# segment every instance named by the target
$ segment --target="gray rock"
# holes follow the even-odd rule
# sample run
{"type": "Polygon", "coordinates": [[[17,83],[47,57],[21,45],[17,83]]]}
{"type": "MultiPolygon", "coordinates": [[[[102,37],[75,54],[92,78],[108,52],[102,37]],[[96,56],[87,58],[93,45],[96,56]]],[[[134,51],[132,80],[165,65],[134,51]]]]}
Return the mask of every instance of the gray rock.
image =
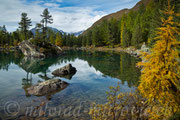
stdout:
{"type": "Polygon", "coordinates": [[[58,76],[62,77],[66,75],[68,75],[75,74],[77,70],[76,69],[75,67],[74,67],[70,64],[67,65],[61,68],[57,69],[51,73],[55,76],[58,76]]]}
{"type": "Polygon", "coordinates": [[[68,83],[65,82],[61,80],[57,79],[52,79],[45,81],[32,86],[29,88],[27,88],[28,94],[37,96],[41,96],[45,95],[50,94],[53,92],[63,89],[66,87],[67,87],[68,83]]]}
{"type": "Polygon", "coordinates": [[[40,53],[40,51],[36,48],[37,47],[33,45],[30,41],[31,40],[26,40],[22,41],[19,45],[19,48],[25,56],[32,57],[44,57],[46,56],[42,53],[40,53]]]}
{"type": "Polygon", "coordinates": [[[49,43],[47,43],[44,47],[40,47],[43,49],[39,50],[41,49],[37,46],[31,43],[31,39],[27,40],[22,41],[19,45],[19,48],[25,56],[30,57],[40,58],[49,57],[62,55],[63,52],[61,48],[55,45],[53,45],[49,43]]]}

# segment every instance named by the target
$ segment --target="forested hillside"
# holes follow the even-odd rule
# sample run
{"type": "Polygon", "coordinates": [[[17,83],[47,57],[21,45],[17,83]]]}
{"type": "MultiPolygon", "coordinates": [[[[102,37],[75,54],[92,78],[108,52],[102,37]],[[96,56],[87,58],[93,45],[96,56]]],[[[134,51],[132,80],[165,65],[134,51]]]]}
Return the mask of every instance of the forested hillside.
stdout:
{"type": "MultiPolygon", "coordinates": [[[[83,35],[79,37],[79,40],[82,41],[82,46],[107,46],[112,47],[119,46],[126,47],[131,46],[140,47],[143,42],[146,42],[150,47],[154,42],[153,37],[155,36],[155,32],[156,28],[160,26],[161,22],[162,11],[160,10],[166,9],[167,4],[167,0],[143,0],[136,4],[137,5],[131,9],[130,10],[126,9],[110,15],[104,17],[98,21],[90,28],[86,31],[85,31],[83,35]]],[[[179,13],[180,3],[180,1],[175,0],[171,0],[171,4],[175,6],[175,13],[179,13]]],[[[179,18],[176,18],[176,22],[180,20],[179,18]]]]}
{"type": "MultiPolygon", "coordinates": [[[[126,47],[133,46],[138,48],[145,42],[150,48],[154,44],[155,40],[154,40],[156,28],[160,27],[161,23],[161,17],[163,17],[162,10],[167,9],[167,0],[142,0],[136,4],[132,9],[124,9],[115,13],[110,14],[101,18],[100,20],[96,22],[88,29],[84,33],[79,36],[73,34],[69,34],[65,33],[64,34],[55,32],[52,30],[47,28],[46,32],[39,32],[38,28],[39,29],[44,29],[37,25],[35,32],[36,32],[35,36],[31,31],[24,31],[20,28],[13,32],[8,33],[5,26],[0,27],[0,47],[14,46],[19,45],[17,44],[26,39],[33,38],[32,42],[36,43],[42,43],[44,40],[52,44],[55,44],[61,47],[63,46],[76,47],[82,47],[80,46],[86,47],[90,46],[97,47],[101,46],[112,47],[126,47]],[[46,34],[46,37],[43,36],[46,34]]],[[[180,1],[176,0],[171,0],[171,5],[175,6],[175,13],[179,13],[180,9],[180,1]]],[[[179,22],[180,18],[175,16],[175,21],[179,22]]]]}

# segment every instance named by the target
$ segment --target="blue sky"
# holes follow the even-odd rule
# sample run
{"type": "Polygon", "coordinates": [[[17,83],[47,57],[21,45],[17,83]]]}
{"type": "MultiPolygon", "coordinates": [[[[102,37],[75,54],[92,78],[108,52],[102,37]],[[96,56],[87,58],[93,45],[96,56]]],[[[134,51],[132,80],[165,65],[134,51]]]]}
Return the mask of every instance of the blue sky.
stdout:
{"type": "Polygon", "coordinates": [[[49,9],[51,15],[53,16],[54,22],[53,24],[48,26],[55,27],[62,30],[66,32],[77,32],[89,28],[94,22],[98,20],[105,15],[118,11],[125,8],[131,8],[140,0],[0,0],[0,12],[1,10],[0,19],[0,26],[5,25],[6,25],[8,31],[13,31],[17,29],[18,27],[18,23],[20,20],[20,16],[22,12],[26,12],[28,14],[29,18],[31,18],[33,26],[31,27],[34,27],[36,23],[40,21],[41,19],[40,15],[45,8],[49,9]]]}

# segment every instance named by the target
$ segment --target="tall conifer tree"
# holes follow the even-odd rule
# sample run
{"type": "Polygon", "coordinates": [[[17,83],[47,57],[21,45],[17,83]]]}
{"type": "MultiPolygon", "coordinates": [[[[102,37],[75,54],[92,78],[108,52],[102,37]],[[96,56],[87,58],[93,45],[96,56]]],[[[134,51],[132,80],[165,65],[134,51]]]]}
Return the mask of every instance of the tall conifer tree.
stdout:
{"type": "Polygon", "coordinates": [[[19,23],[19,27],[20,29],[23,33],[26,40],[28,39],[28,31],[30,26],[32,26],[31,23],[31,19],[28,18],[27,13],[22,13],[21,16],[21,21],[19,23]]]}

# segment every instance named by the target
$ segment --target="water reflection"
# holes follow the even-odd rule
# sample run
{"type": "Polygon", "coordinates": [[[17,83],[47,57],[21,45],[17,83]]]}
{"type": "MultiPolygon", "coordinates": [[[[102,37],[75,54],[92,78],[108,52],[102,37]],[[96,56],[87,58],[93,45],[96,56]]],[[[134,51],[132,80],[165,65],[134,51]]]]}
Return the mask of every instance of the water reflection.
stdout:
{"type": "MultiPolygon", "coordinates": [[[[100,71],[104,77],[110,76],[111,77],[120,79],[123,85],[126,81],[127,82],[129,87],[137,85],[140,73],[138,69],[134,66],[136,66],[136,59],[127,54],[121,53],[122,54],[117,54],[100,52],[96,52],[76,51],[67,51],[67,55],[56,58],[37,59],[33,58],[23,57],[21,53],[16,52],[6,53],[0,52],[0,69],[7,70],[7,72],[10,65],[11,64],[16,64],[26,72],[26,77],[25,75],[22,79],[22,87],[24,90],[27,97],[30,96],[27,92],[27,88],[28,88],[33,85],[32,80],[33,82],[33,75],[37,73],[39,78],[38,82],[42,82],[42,81],[54,78],[54,76],[48,76],[47,73],[50,72],[49,67],[55,65],[59,65],[63,63],[76,61],[74,60],[79,59],[89,62],[88,63],[88,65],[96,69],[96,71],[100,71]]],[[[71,80],[73,76],[74,75],[69,75],[65,76],[62,76],[65,78],[71,80]]]]}
{"type": "Polygon", "coordinates": [[[32,95],[28,94],[28,90],[27,89],[32,86],[32,75],[31,73],[31,78],[29,80],[28,75],[27,73],[27,78],[23,78],[22,81],[22,88],[24,89],[26,97],[28,97],[32,95]]]}
{"type": "Polygon", "coordinates": [[[21,60],[23,57],[23,55],[18,52],[0,52],[0,71],[2,69],[3,70],[7,70],[7,72],[10,65],[11,64],[19,64],[21,60]]]}
{"type": "MultiPolygon", "coordinates": [[[[137,61],[135,58],[123,53],[119,54],[112,53],[98,52],[74,51],[67,51],[66,55],[56,58],[36,59],[23,57],[19,52],[4,53],[0,52],[0,108],[9,100],[14,100],[21,104],[21,108],[26,108],[26,106],[31,106],[40,105],[44,101],[51,101],[50,107],[65,106],[65,107],[72,106],[79,106],[80,102],[85,101],[87,102],[83,105],[83,109],[88,109],[90,103],[93,102],[102,103],[106,102],[106,95],[105,91],[107,91],[109,86],[113,86],[117,85],[117,81],[122,83],[120,87],[122,92],[134,90],[133,86],[137,85],[140,73],[140,71],[135,67],[137,61]],[[70,84],[64,89],[57,91],[48,95],[40,97],[30,96],[27,91],[27,88],[39,82],[42,82],[53,78],[58,78],[70,84]],[[77,71],[75,75],[71,76],[61,77],[56,77],[51,74],[51,72],[58,68],[59,68],[64,66],[72,62],[72,66],[76,67],[77,71]]],[[[83,113],[80,117],[75,119],[88,119],[88,113],[83,113]]],[[[66,118],[61,117],[65,120],[66,118]]],[[[67,119],[72,119],[71,117],[67,119]]],[[[0,109],[0,113],[2,112],[0,109]]]]}
{"type": "MultiPolygon", "coordinates": [[[[45,80],[51,79],[53,77],[48,76],[47,73],[50,72],[49,67],[53,65],[60,65],[61,63],[72,62],[76,59],[81,59],[87,61],[90,67],[93,67],[97,70],[95,71],[99,71],[104,74],[103,75],[104,77],[109,76],[113,78],[117,78],[121,80],[122,84],[123,83],[127,82],[129,87],[130,87],[134,85],[136,86],[138,82],[140,73],[138,69],[139,68],[135,68],[137,60],[129,55],[124,53],[118,54],[109,53],[101,52],[91,52],[91,53],[84,51],[67,51],[67,55],[56,58],[37,59],[24,57],[23,58],[22,54],[15,52],[8,53],[4,53],[0,52],[0,69],[7,70],[7,72],[10,64],[15,64],[19,66],[21,68],[27,73],[26,77],[22,79],[23,84],[27,82],[27,83],[31,83],[32,79],[32,74],[38,74],[39,72],[39,78],[45,80]]],[[[72,79],[73,75],[68,75],[70,76],[65,76],[66,79],[72,79]]]]}

